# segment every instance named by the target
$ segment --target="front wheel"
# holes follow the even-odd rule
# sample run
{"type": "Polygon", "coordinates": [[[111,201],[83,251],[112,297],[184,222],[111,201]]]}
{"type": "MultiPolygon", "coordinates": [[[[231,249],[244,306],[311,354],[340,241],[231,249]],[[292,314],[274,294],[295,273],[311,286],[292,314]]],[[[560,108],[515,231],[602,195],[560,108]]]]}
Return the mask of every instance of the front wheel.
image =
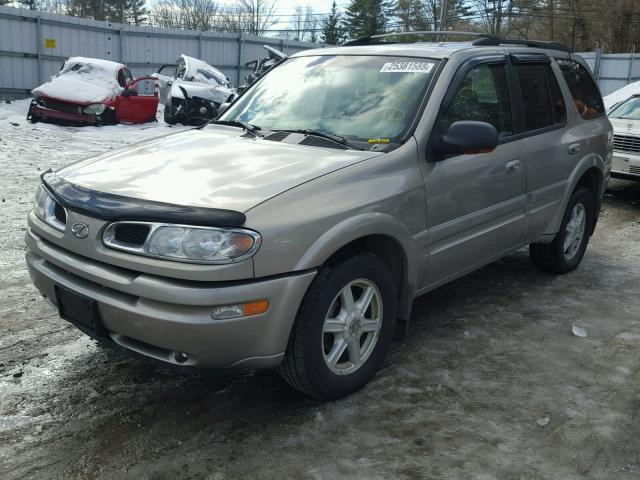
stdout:
{"type": "Polygon", "coordinates": [[[173,125],[177,123],[177,121],[175,117],[174,107],[168,103],[166,105],[165,103],[164,114],[164,121],[168,124],[173,125]]]}
{"type": "Polygon", "coordinates": [[[341,398],[363,387],[376,373],[390,345],[394,329],[397,291],[386,265],[379,257],[368,253],[362,253],[344,261],[337,266],[323,267],[311,285],[301,304],[291,335],[280,373],[292,387],[315,398],[331,400],[341,398]]]}
{"type": "Polygon", "coordinates": [[[559,231],[550,244],[530,244],[530,255],[533,262],[541,270],[551,273],[562,274],[573,270],[578,267],[585,253],[594,222],[594,203],[592,195],[586,188],[579,186],[573,193],[568,203],[559,231]]]}

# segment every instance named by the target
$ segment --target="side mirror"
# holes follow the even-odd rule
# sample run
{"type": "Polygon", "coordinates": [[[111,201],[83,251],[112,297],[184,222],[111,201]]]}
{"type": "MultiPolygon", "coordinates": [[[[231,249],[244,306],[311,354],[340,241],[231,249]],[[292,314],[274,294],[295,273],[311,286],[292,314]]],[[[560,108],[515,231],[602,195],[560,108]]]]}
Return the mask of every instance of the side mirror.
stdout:
{"type": "Polygon", "coordinates": [[[494,126],[486,122],[470,121],[456,121],[449,127],[448,131],[441,136],[440,143],[440,151],[445,155],[475,154],[492,152],[498,145],[499,139],[497,130],[494,126]]]}
{"type": "Polygon", "coordinates": [[[226,103],[222,103],[218,109],[218,114],[217,112],[218,117],[222,115],[228,108],[231,104],[230,102],[224,102],[226,103]]]}

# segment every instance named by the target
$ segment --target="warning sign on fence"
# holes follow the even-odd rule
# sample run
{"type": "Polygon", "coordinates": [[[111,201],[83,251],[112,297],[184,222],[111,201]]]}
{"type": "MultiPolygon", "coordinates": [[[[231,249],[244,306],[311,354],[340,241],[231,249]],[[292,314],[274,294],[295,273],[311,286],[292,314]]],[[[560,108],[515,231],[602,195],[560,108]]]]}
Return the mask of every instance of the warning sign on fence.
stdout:
{"type": "Polygon", "coordinates": [[[56,39],[46,38],[45,39],[45,48],[49,48],[53,49],[56,48],[56,39]]]}

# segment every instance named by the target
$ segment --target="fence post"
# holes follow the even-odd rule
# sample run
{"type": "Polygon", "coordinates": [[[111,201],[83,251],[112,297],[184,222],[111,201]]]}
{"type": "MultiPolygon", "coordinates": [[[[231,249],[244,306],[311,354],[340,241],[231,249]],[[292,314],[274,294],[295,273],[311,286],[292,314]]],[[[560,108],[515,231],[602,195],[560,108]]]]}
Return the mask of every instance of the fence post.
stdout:
{"type": "Polygon", "coordinates": [[[124,25],[121,25],[119,31],[120,63],[125,64],[126,64],[126,53],[125,34],[124,25]]]}
{"type": "Polygon", "coordinates": [[[203,37],[202,32],[199,32],[198,39],[198,58],[202,60],[204,60],[203,57],[203,37]]]}
{"type": "Polygon", "coordinates": [[[237,72],[236,85],[240,85],[241,80],[243,63],[244,53],[244,40],[243,35],[241,32],[238,36],[238,51],[237,72]]]}
{"type": "Polygon", "coordinates": [[[43,63],[42,59],[43,47],[42,45],[43,43],[42,33],[41,16],[36,16],[37,48],[38,72],[39,78],[39,84],[42,84],[44,82],[44,78],[43,63]]]}
{"type": "Polygon", "coordinates": [[[627,77],[627,84],[631,83],[632,78],[633,66],[635,55],[635,53],[633,49],[630,55],[628,70],[627,77]]]}
{"type": "Polygon", "coordinates": [[[601,68],[602,56],[602,49],[597,47],[596,51],[596,55],[594,67],[594,73],[595,79],[598,84],[599,81],[601,68]]]}

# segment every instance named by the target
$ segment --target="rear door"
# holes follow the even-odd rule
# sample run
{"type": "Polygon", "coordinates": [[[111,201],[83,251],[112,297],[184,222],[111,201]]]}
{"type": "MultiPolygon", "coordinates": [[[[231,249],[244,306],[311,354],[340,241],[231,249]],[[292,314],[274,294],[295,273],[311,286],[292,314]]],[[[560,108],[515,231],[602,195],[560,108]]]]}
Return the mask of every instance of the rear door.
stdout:
{"type": "Polygon", "coordinates": [[[504,55],[471,62],[457,74],[443,103],[434,131],[436,135],[445,132],[453,122],[461,120],[482,121],[496,126],[500,140],[498,147],[492,153],[478,154],[465,154],[438,160],[425,170],[427,202],[427,222],[430,237],[429,262],[424,287],[434,287],[504,254],[520,243],[525,221],[525,162],[522,142],[517,135],[512,102],[512,89],[509,66],[504,55]]]}
{"type": "Polygon", "coordinates": [[[567,109],[558,79],[559,71],[546,54],[524,54],[512,56],[515,76],[516,94],[520,100],[516,102],[519,110],[519,120],[526,156],[527,200],[527,239],[543,234],[561,205],[570,175],[581,153],[587,151],[587,140],[585,136],[567,129],[567,109]]]}

